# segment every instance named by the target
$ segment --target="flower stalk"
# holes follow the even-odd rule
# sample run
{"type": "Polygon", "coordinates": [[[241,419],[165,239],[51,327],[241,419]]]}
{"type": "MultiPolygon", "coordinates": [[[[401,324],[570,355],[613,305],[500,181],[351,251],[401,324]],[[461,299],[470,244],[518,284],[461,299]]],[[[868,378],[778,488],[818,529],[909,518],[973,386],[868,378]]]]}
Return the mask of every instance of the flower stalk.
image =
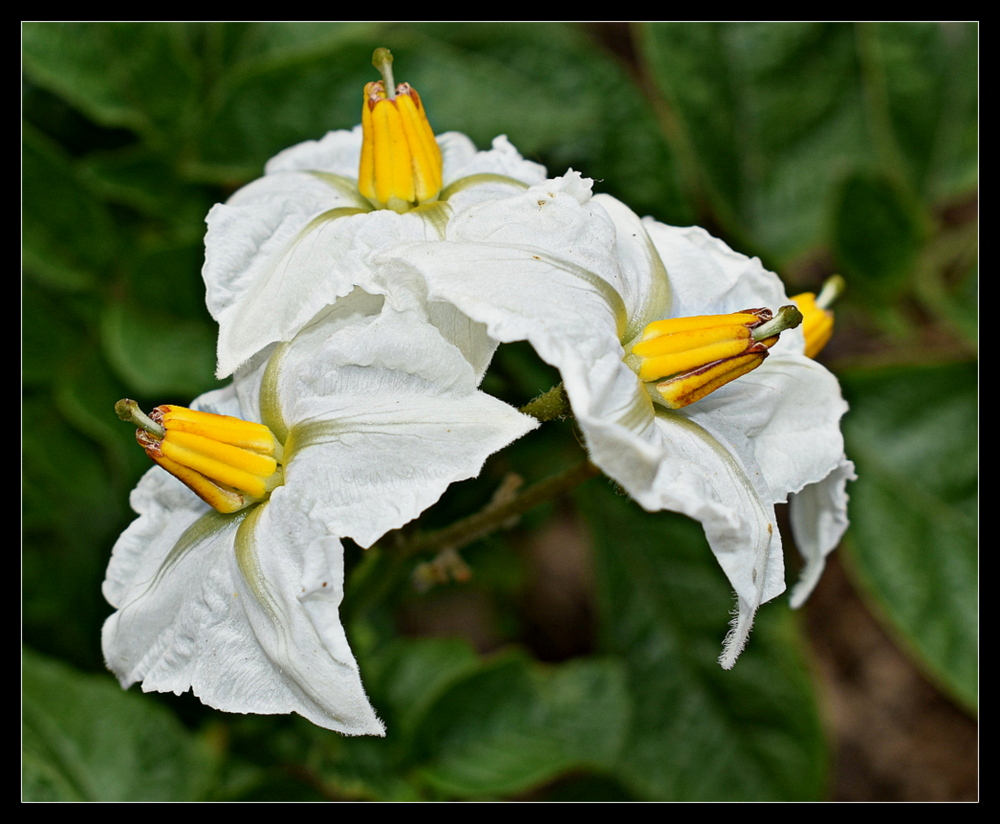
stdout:
{"type": "Polygon", "coordinates": [[[519,411],[543,422],[555,419],[563,419],[572,416],[572,410],[564,386],[560,383],[535,398],[527,404],[521,407],[519,411]]]}
{"type": "Polygon", "coordinates": [[[516,523],[518,518],[535,507],[571,490],[583,482],[602,473],[590,460],[585,460],[562,472],[544,479],[528,487],[513,497],[500,496],[480,511],[439,530],[419,535],[399,548],[398,557],[408,557],[432,551],[457,550],[500,529],[516,523]]]}

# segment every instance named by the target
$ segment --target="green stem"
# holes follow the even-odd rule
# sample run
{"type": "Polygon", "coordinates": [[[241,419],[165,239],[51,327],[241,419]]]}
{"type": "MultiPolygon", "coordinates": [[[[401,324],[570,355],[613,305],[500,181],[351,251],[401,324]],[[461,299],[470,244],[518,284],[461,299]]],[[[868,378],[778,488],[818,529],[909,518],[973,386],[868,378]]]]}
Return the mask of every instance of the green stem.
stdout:
{"type": "Polygon", "coordinates": [[[341,619],[349,623],[349,616],[363,615],[374,609],[411,576],[413,568],[404,562],[416,555],[434,553],[439,557],[444,553],[454,554],[464,546],[497,530],[509,526],[518,517],[538,505],[552,499],[601,472],[588,461],[584,461],[559,474],[545,479],[516,495],[505,496],[502,489],[495,499],[482,510],[443,529],[428,533],[418,533],[407,539],[400,530],[385,537],[369,550],[361,574],[352,576],[350,596],[341,607],[341,619]]]}
{"type": "Polygon", "coordinates": [[[560,383],[531,401],[519,410],[523,413],[533,417],[542,422],[555,419],[561,419],[572,416],[572,410],[564,386],[560,383]]]}
{"type": "Polygon", "coordinates": [[[552,499],[601,473],[597,467],[586,460],[563,472],[538,482],[513,497],[492,503],[482,510],[440,530],[418,536],[400,548],[400,555],[409,556],[431,551],[457,550],[501,528],[540,504],[552,499]]]}

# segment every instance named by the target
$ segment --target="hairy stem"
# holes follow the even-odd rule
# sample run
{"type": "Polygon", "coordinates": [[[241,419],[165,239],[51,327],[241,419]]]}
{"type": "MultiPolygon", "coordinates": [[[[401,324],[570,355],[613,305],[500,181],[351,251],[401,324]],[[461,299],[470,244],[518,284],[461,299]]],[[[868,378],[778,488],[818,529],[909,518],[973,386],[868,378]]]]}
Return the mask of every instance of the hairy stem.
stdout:
{"type": "Polygon", "coordinates": [[[506,497],[494,501],[482,510],[440,530],[416,536],[413,540],[400,547],[401,555],[408,556],[430,551],[457,550],[505,526],[533,508],[571,489],[590,478],[600,474],[600,470],[586,460],[565,471],[538,482],[512,497],[506,497]]]}
{"type": "Polygon", "coordinates": [[[521,412],[533,417],[542,422],[550,420],[571,417],[572,412],[564,386],[561,383],[537,397],[521,408],[521,412]]]}

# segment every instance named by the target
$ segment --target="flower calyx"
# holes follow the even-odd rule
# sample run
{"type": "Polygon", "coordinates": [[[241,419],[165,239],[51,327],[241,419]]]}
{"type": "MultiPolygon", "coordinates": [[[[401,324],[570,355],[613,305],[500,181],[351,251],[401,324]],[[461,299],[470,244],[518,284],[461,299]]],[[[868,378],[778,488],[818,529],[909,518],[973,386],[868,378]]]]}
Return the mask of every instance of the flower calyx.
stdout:
{"type": "Polygon", "coordinates": [[[373,63],[383,75],[383,79],[365,84],[362,112],[362,129],[363,137],[358,182],[359,192],[377,208],[405,212],[419,205],[436,201],[442,189],[442,156],[419,95],[408,83],[394,84],[391,67],[392,56],[388,49],[380,48],[375,51],[373,63]]]}
{"type": "Polygon", "coordinates": [[[846,287],[844,279],[839,275],[834,275],[825,282],[818,296],[809,292],[796,295],[792,299],[803,314],[802,332],[805,338],[805,355],[814,359],[830,340],[834,327],[834,313],[830,308],[846,287]]]}
{"type": "Polygon", "coordinates": [[[135,438],[152,460],[183,482],[207,504],[223,514],[237,512],[265,499],[283,482],[282,447],[267,426],[238,418],[169,405],[157,406],[147,417],[133,400],[122,399],[116,405],[116,412],[121,419],[138,425],[135,438]]]}
{"type": "Polygon", "coordinates": [[[784,306],[776,314],[765,308],[744,310],[738,313],[678,318],[656,321],[648,325],[626,359],[647,387],[654,402],[671,409],[680,409],[702,399],[715,390],[757,368],[768,355],[768,350],[777,341],[780,332],[800,324],[803,316],[795,306],[784,306]]]}

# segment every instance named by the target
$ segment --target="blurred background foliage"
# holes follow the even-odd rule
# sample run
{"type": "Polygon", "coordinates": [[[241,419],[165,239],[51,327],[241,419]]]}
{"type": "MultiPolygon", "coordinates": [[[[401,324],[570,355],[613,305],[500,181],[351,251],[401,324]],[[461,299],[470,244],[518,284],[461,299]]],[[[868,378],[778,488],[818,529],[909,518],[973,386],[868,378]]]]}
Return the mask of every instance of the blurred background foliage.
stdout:
{"type": "MultiPolygon", "coordinates": [[[[823,652],[844,603],[863,603],[959,726],[972,724],[977,702],[977,329],[978,25],[970,23],[395,24],[391,23],[43,23],[23,23],[22,235],[23,521],[23,796],[31,800],[471,799],[632,800],[801,800],[854,797],[843,766],[866,736],[844,742],[844,708],[823,652]],[[399,77],[419,88],[437,131],[462,130],[483,149],[500,133],[556,176],[572,166],[641,213],[675,224],[699,223],[783,276],[790,294],[817,287],[834,270],[848,278],[834,340],[820,358],[840,376],[852,409],[843,425],[860,480],[850,486],[852,529],[807,615],[834,616],[806,622],[781,599],[762,608],[750,645],[732,673],[716,666],[732,598],[697,525],[670,514],[645,515],[598,478],[462,553],[472,579],[414,588],[414,564],[384,548],[349,553],[345,617],[371,698],[390,730],[385,740],[343,738],[294,717],[229,716],[204,708],[194,698],[123,692],[101,663],[100,626],[110,610],[99,591],[111,545],[131,517],[127,497],[147,460],[111,411],[118,397],[182,404],[213,386],[214,328],[204,306],[200,273],[205,214],[291,144],[356,124],[374,46],[392,49],[399,77]]],[[[424,519],[436,527],[483,504],[508,472],[533,481],[581,456],[571,425],[552,422],[493,461],[481,479],[457,486],[424,519]]],[[[503,347],[485,387],[520,405],[555,378],[522,347],[503,347]]],[[[967,779],[904,790],[883,776],[871,798],[970,797],[967,779]]],[[[893,677],[878,652],[863,659],[875,682],[893,677]]],[[[418,567],[425,585],[441,564],[418,567]]]]}

